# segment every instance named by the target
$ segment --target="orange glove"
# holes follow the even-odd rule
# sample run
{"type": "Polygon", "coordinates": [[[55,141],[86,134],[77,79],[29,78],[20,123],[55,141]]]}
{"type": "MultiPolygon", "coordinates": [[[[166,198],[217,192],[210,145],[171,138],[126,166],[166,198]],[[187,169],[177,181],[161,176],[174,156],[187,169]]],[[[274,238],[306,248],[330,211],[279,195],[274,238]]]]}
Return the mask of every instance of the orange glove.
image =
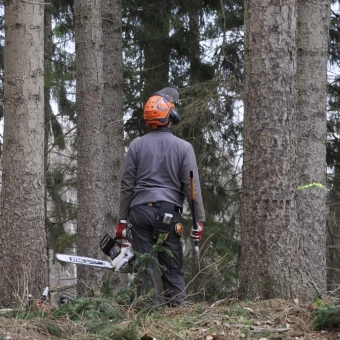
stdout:
{"type": "Polygon", "coordinates": [[[204,222],[198,222],[197,225],[197,229],[192,228],[191,231],[191,236],[194,241],[201,241],[203,236],[204,228],[204,222]]]}
{"type": "Polygon", "coordinates": [[[126,233],[127,221],[125,220],[119,220],[119,223],[117,224],[116,233],[116,237],[117,239],[121,239],[125,238],[126,233]]]}

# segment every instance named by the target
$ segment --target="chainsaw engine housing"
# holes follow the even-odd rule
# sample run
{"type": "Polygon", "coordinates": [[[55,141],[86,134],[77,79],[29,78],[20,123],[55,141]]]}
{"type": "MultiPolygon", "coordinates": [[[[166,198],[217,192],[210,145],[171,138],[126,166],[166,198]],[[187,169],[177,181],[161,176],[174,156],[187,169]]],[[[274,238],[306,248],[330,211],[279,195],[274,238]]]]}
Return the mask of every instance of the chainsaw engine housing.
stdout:
{"type": "Polygon", "coordinates": [[[119,271],[123,273],[132,273],[133,266],[132,262],[135,256],[131,243],[127,242],[118,242],[116,238],[112,238],[108,233],[103,238],[100,243],[100,248],[106,255],[110,257],[112,265],[115,271],[119,271]]]}

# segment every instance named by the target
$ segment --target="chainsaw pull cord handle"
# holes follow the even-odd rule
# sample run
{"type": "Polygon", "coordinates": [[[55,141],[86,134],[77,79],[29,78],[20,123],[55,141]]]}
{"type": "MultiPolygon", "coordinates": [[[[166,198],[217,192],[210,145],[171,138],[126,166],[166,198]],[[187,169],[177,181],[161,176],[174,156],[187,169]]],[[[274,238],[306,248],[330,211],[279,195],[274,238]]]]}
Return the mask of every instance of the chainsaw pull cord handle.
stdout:
{"type": "MultiPolygon", "coordinates": [[[[194,184],[193,171],[190,171],[190,178],[191,196],[191,207],[193,223],[193,227],[196,231],[198,227],[196,219],[195,202],[195,189],[194,184]]],[[[195,248],[196,252],[199,252],[199,241],[195,241],[195,248]]]]}

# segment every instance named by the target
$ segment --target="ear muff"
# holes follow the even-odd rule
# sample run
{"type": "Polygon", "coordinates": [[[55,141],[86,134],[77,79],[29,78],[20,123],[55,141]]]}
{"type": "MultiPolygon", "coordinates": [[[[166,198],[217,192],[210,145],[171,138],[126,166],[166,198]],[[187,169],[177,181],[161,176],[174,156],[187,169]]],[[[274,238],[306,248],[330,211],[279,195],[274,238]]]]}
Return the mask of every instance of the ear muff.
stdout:
{"type": "Polygon", "coordinates": [[[181,115],[178,112],[178,111],[172,108],[171,109],[170,117],[169,117],[171,122],[174,124],[175,124],[179,123],[181,119],[181,115]]]}

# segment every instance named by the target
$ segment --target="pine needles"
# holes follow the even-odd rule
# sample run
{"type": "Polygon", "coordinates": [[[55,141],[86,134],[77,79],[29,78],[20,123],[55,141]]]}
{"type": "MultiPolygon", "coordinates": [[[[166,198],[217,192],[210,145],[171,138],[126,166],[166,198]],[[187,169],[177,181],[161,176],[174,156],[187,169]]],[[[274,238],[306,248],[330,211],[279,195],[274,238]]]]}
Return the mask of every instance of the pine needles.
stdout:
{"type": "Polygon", "coordinates": [[[332,328],[340,328],[340,306],[325,306],[325,307],[317,310],[312,313],[312,321],[314,325],[317,330],[324,330],[332,328]]]}
{"type": "MultiPolygon", "coordinates": [[[[88,333],[106,336],[117,333],[121,333],[121,329],[119,332],[119,324],[126,321],[126,317],[125,310],[118,304],[114,298],[110,298],[103,296],[98,296],[90,298],[84,298],[75,300],[70,303],[63,305],[54,311],[51,317],[56,320],[62,317],[66,317],[70,320],[82,324],[88,333]]],[[[128,327],[130,333],[134,327],[128,327]]]]}

